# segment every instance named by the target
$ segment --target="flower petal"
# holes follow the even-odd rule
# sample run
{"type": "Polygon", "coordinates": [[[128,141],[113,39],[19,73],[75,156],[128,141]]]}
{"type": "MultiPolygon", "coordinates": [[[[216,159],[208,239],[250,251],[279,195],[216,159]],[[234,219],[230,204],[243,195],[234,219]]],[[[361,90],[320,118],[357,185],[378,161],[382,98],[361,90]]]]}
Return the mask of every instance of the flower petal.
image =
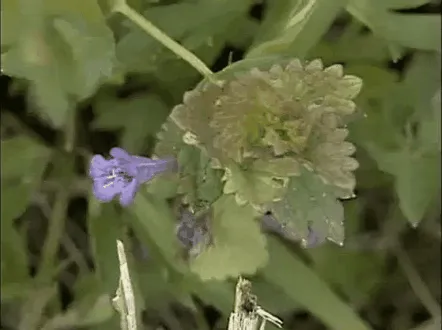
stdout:
{"type": "Polygon", "coordinates": [[[119,199],[121,205],[125,207],[132,203],[135,197],[138,188],[138,184],[137,180],[134,179],[127,185],[123,188],[119,199]]]}
{"type": "Polygon", "coordinates": [[[136,163],[138,165],[142,163],[148,162],[152,161],[152,159],[147,157],[138,156],[134,155],[136,156],[131,156],[132,160],[132,162],[136,163]]]}
{"type": "Polygon", "coordinates": [[[119,165],[129,176],[133,177],[137,177],[138,173],[138,168],[136,163],[132,162],[127,162],[123,160],[120,160],[119,165]]]}
{"type": "Polygon", "coordinates": [[[109,160],[107,160],[100,155],[94,155],[91,160],[90,162],[89,175],[91,178],[97,178],[101,176],[106,175],[108,167],[112,166],[112,162],[109,160]]]}
{"type": "Polygon", "coordinates": [[[167,159],[166,160],[162,159],[158,160],[147,159],[143,162],[138,164],[137,169],[137,178],[138,182],[143,183],[151,180],[155,175],[165,171],[169,169],[171,164],[171,160],[167,159]]]}
{"type": "Polygon", "coordinates": [[[114,182],[106,184],[106,180],[104,179],[98,179],[94,180],[93,188],[93,192],[95,196],[99,201],[106,202],[110,202],[121,190],[121,185],[117,183],[119,182],[114,182]]]}
{"type": "Polygon", "coordinates": [[[119,159],[123,159],[129,162],[131,162],[131,160],[132,156],[122,148],[115,147],[110,150],[110,155],[115,158],[119,159]]]}
{"type": "Polygon", "coordinates": [[[110,150],[110,154],[113,158],[114,156],[114,161],[116,161],[121,170],[125,172],[130,176],[135,177],[137,174],[137,165],[135,161],[134,162],[135,157],[131,155],[123,149],[121,148],[115,147],[117,148],[113,148],[110,150]]]}

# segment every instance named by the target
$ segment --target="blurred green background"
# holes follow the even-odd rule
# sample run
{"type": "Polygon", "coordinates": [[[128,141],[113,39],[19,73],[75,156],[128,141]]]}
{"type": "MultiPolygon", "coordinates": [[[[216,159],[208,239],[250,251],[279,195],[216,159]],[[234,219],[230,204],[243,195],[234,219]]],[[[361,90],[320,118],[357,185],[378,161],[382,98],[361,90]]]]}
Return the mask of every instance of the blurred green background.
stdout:
{"type": "MultiPolygon", "coordinates": [[[[350,140],[357,145],[357,198],[344,202],[346,222],[346,242],[343,248],[330,244],[303,251],[297,244],[269,235],[270,264],[250,278],[260,303],[267,311],[282,317],[285,330],[363,330],[435,330],[440,328],[441,312],[440,132],[441,116],[440,99],[441,1],[423,0],[130,0],[129,5],[195,54],[216,72],[237,61],[272,55],[297,57],[306,60],[321,58],[326,65],[342,63],[346,72],[360,76],[365,84],[356,102],[359,110],[350,127],[350,140]]],[[[90,195],[90,182],[87,176],[88,162],[92,154],[107,154],[111,147],[120,146],[135,154],[150,155],[155,145],[156,135],[174,105],[180,103],[184,92],[193,88],[201,78],[198,72],[124,17],[110,13],[111,2],[102,0],[2,0],[1,10],[1,329],[118,329],[118,318],[108,299],[115,294],[119,272],[114,240],[126,233],[125,225],[134,215],[111,204],[100,206],[90,195]]],[[[160,230],[139,226],[130,250],[132,271],[137,280],[137,302],[144,329],[195,330],[224,329],[232,307],[235,281],[201,281],[195,274],[181,273],[154,249],[172,234],[166,220],[160,230]]],[[[138,216],[166,217],[159,207],[139,210],[138,216]]]]}

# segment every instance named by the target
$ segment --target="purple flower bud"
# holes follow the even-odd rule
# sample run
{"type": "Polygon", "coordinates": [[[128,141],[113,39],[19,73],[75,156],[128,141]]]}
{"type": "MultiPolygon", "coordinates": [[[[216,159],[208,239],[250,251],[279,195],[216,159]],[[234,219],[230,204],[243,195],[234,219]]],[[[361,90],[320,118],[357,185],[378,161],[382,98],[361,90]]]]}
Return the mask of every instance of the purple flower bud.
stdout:
{"type": "Polygon", "coordinates": [[[121,206],[127,206],[133,202],[137,190],[140,185],[151,180],[154,176],[171,168],[174,163],[173,159],[166,159],[154,160],[149,158],[131,155],[121,148],[114,148],[109,151],[112,158],[107,160],[100,155],[93,156],[90,163],[89,176],[94,180],[93,191],[97,199],[103,202],[109,202],[118,195],[121,206]]]}
{"type": "Polygon", "coordinates": [[[178,239],[184,248],[188,251],[190,256],[197,256],[202,250],[210,241],[210,235],[207,227],[205,221],[198,221],[195,217],[193,213],[188,210],[183,209],[180,214],[179,222],[176,227],[176,235],[178,239]]]}

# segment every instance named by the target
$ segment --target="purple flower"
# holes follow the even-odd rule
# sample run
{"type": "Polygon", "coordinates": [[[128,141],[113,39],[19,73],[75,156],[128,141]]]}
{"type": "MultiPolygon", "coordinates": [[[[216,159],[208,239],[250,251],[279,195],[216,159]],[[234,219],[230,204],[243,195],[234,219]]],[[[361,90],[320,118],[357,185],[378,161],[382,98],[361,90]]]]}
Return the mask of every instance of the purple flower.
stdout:
{"type": "Polygon", "coordinates": [[[110,202],[115,196],[119,195],[119,201],[122,206],[127,206],[132,203],[139,185],[149,181],[156,175],[170,168],[175,162],[171,159],[165,159],[155,160],[144,157],[135,156],[131,155],[121,148],[112,148],[110,151],[111,159],[106,159],[100,155],[96,155],[92,157],[90,165],[89,176],[94,180],[93,189],[94,194],[97,199],[103,202],[110,202]]]}
{"type": "Polygon", "coordinates": [[[197,256],[202,250],[210,241],[210,235],[208,230],[206,220],[208,219],[197,220],[192,212],[186,209],[182,209],[178,220],[179,222],[176,227],[176,235],[178,239],[181,244],[188,252],[190,256],[197,256]]]}

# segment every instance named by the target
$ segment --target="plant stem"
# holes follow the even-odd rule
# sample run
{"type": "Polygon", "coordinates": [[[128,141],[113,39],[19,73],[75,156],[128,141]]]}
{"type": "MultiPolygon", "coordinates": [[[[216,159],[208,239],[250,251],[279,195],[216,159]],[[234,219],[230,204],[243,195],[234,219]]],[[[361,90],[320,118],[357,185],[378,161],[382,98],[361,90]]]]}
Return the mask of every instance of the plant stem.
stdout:
{"type": "MultiPolygon", "coordinates": [[[[42,281],[47,281],[52,278],[59,245],[64,232],[65,219],[70,195],[69,190],[65,188],[68,187],[73,175],[73,153],[75,141],[76,113],[76,109],[72,107],[69,111],[69,117],[64,130],[63,143],[64,153],[55,166],[59,168],[61,184],[56,196],[55,201],[49,221],[46,238],[42,249],[40,265],[38,271],[37,280],[42,281]]],[[[58,153],[57,149],[55,152],[58,153]]]]}
{"type": "Polygon", "coordinates": [[[395,248],[395,253],[399,264],[408,280],[411,287],[414,292],[424,306],[431,315],[433,319],[440,319],[441,315],[440,309],[441,307],[436,300],[432,295],[428,287],[418,273],[407,254],[400,245],[395,248]]]}
{"type": "Polygon", "coordinates": [[[55,204],[53,208],[51,217],[49,221],[47,237],[43,246],[42,257],[37,278],[42,281],[50,279],[53,274],[52,270],[54,266],[54,260],[56,257],[60,240],[63,233],[64,225],[64,218],[67,207],[69,196],[68,192],[60,189],[56,198],[55,204]]]}
{"type": "Polygon", "coordinates": [[[213,76],[213,72],[195,55],[182,46],[177,42],[172,39],[148,20],[133,9],[127,5],[125,1],[117,1],[112,11],[118,12],[125,16],[136,24],[142,29],[174,53],[192,66],[210,81],[213,83],[217,84],[217,82],[213,76]]]}

